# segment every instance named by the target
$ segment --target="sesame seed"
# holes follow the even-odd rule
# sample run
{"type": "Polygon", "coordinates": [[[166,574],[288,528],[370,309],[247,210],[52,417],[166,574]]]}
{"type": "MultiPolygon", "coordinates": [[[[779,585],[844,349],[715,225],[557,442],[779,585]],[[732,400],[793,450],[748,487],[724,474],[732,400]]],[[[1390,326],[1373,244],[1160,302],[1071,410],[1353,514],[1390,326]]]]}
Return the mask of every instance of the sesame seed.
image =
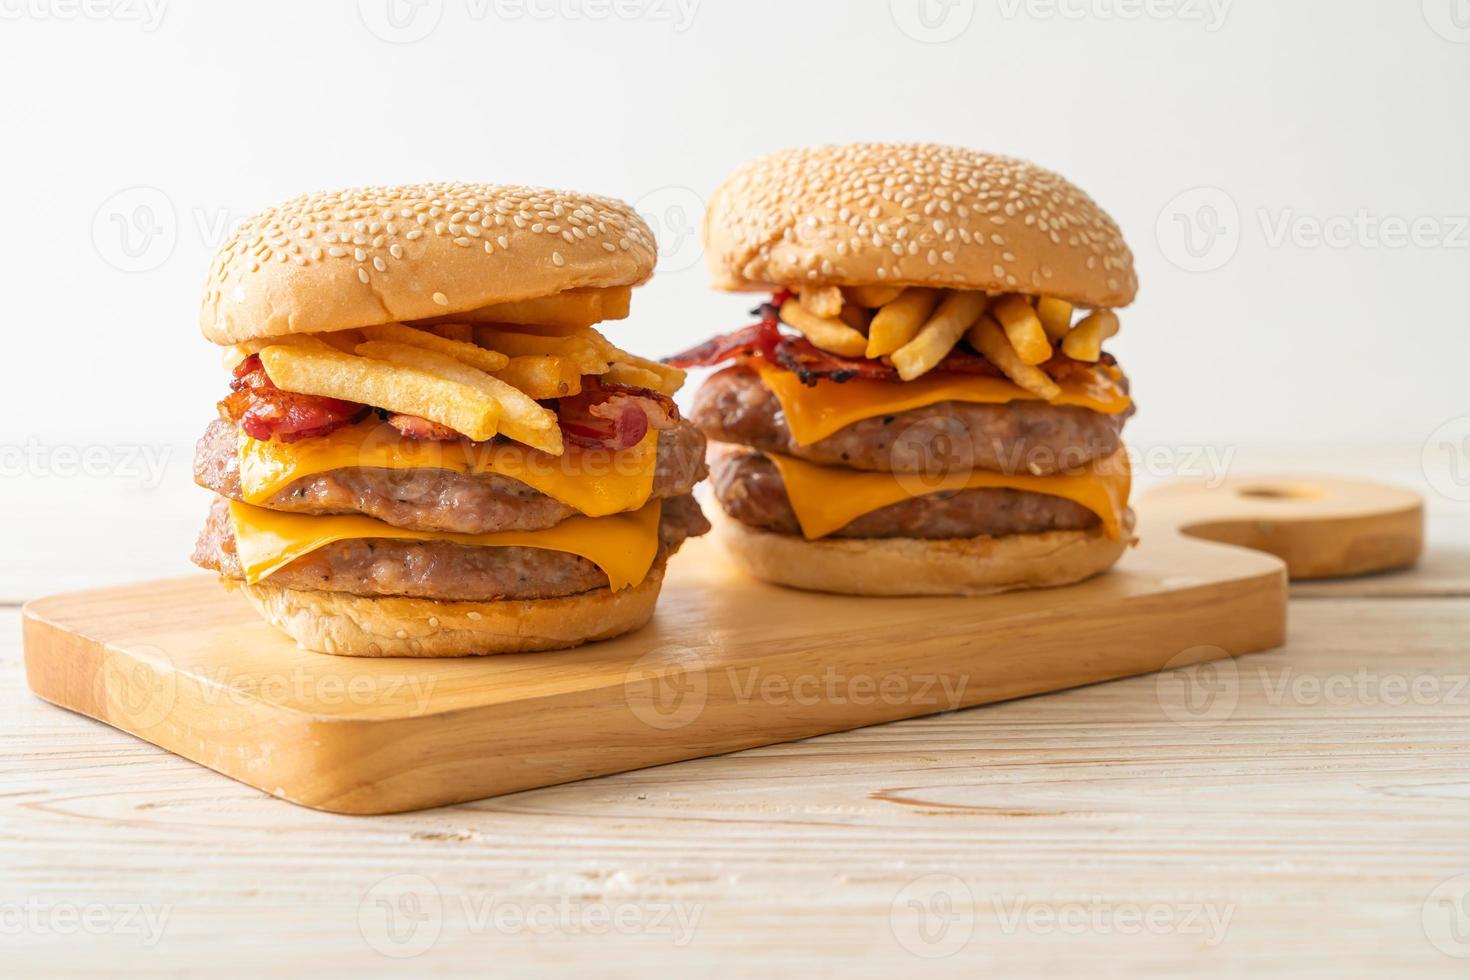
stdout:
{"type": "MultiPolygon", "coordinates": [[[[242,221],[214,256],[206,301],[245,302],[258,287],[253,279],[271,264],[352,261],[352,270],[363,284],[372,284],[372,274],[387,275],[389,260],[407,260],[406,243],[424,240],[427,230],[460,248],[481,244],[486,257],[512,250],[514,233],[528,233],[560,237],[550,261],[559,268],[578,267],[590,248],[601,254],[631,252],[638,264],[651,269],[656,254],[652,233],[630,205],[608,198],[520,186],[445,183],[394,187],[367,187],[322,194],[303,195],[242,221]]],[[[432,238],[421,246],[427,262],[434,262],[436,245],[432,238]]],[[[433,293],[436,305],[450,305],[444,293],[433,293]]],[[[501,274],[489,268],[486,275],[501,274]]]]}

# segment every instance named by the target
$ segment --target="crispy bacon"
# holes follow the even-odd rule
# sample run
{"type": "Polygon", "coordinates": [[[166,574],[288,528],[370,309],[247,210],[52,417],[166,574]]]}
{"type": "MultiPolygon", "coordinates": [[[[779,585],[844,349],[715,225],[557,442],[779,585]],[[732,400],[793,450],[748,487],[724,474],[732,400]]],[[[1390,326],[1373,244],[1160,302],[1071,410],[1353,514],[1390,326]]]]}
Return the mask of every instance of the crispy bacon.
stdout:
{"type": "Polygon", "coordinates": [[[739,356],[760,355],[772,359],[776,345],[783,339],[775,319],[771,318],[749,326],[711,339],[695,347],[663,359],[664,363],[681,368],[714,366],[739,356]]]}
{"type": "Polygon", "coordinates": [[[645,388],[602,381],[597,375],[582,377],[582,391],[577,395],[557,399],[557,413],[564,438],[570,443],[584,447],[617,450],[629,448],[643,439],[649,429],[660,430],[673,428],[679,421],[679,412],[673,400],[664,394],[645,388]]]}
{"type": "Polygon", "coordinates": [[[387,423],[395,428],[405,438],[428,441],[453,441],[465,438],[458,432],[445,425],[418,416],[396,413],[387,415],[387,423]]]}
{"type": "Polygon", "coordinates": [[[287,443],[327,434],[364,417],[370,411],[367,406],[343,400],[283,391],[277,388],[267,375],[258,355],[251,355],[236,367],[230,385],[233,392],[217,404],[220,417],[235,422],[250,437],[259,440],[274,440],[287,443]]]}

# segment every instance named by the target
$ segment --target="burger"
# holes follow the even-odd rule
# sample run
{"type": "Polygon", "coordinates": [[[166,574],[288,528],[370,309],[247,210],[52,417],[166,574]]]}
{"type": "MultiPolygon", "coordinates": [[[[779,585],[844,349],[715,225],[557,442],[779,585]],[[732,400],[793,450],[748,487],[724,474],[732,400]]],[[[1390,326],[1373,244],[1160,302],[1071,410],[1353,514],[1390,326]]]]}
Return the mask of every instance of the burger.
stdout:
{"type": "Polygon", "coordinates": [[[651,277],[657,252],[648,225],[624,202],[592,195],[525,187],[459,183],[363,188],[296,198],[245,220],[212,262],[201,311],[204,337],[224,347],[229,389],[196,450],[195,481],[216,495],[193,560],[241,591],[262,617],[310,650],[349,656],[435,657],[560,649],[637,630],[653,613],[668,557],[688,538],[709,528],[690,491],[705,475],[705,441],[672,402],[685,372],[621,350],[595,324],[628,316],[631,289],[651,277]]]}
{"type": "Polygon", "coordinates": [[[1025,161],[961,148],[921,144],[857,144],[788,150],[748,162],[713,193],[703,229],[706,260],[717,288],[772,294],[755,312],[758,322],[667,359],[677,367],[723,366],[695,395],[690,418],[712,442],[711,486],[725,516],[719,533],[735,562],[760,579],[811,590],[866,595],[969,595],[1073,583],[1110,569],[1133,539],[1129,468],[1120,433],[1133,410],[1127,379],[1102,344],[1119,330],[1116,310],[1134,300],[1134,262],[1116,223],[1080,190],[1060,176],[1025,161]]]}

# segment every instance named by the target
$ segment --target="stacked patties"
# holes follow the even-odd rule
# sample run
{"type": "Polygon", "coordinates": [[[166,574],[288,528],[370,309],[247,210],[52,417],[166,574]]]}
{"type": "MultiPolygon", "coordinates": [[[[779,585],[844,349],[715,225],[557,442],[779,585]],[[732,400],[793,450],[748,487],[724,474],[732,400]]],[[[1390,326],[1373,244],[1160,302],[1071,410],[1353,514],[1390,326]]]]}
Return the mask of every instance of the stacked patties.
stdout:
{"type": "Polygon", "coordinates": [[[1076,582],[1112,567],[1132,539],[1128,463],[1120,432],[1132,409],[1126,378],[1101,345],[1119,328],[1114,309],[1131,303],[1137,287],[1131,256],[1116,224],[1089,197],[1057,175],[1024,161],[958,148],[910,143],[810,147],[773,154],[743,166],[713,194],[704,229],[707,262],[718,288],[773,293],[757,312],[761,321],[667,360],[682,367],[729,365],[698,390],[690,418],[714,442],[711,483],[725,515],[720,534],[736,562],[759,578],[807,589],[869,595],[977,594],[1076,582]]]}
{"type": "Polygon", "coordinates": [[[310,650],[353,656],[449,656],[555,649],[625,633],[646,623],[653,613],[667,559],[685,539],[709,528],[690,492],[705,473],[705,440],[673,404],[684,372],[619,349],[593,325],[628,315],[631,288],[649,279],[657,257],[651,231],[627,204],[598,196],[517,186],[435,184],[363,188],[297,198],[246,220],[213,260],[200,318],[205,337],[224,347],[231,388],[196,450],[195,481],[218,494],[193,559],[243,591],[262,616],[310,650]]]}

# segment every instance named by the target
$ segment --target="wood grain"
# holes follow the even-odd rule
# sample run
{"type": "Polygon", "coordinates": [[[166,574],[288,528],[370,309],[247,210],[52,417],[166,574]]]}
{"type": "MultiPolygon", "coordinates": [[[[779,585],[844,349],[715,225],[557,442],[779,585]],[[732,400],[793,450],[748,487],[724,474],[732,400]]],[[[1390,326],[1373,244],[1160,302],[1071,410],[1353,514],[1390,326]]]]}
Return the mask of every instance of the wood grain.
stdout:
{"type": "Polygon", "coordinates": [[[1279,562],[1262,555],[1183,538],[1144,520],[1143,543],[1113,573],[1074,587],[980,599],[869,599],[808,594],[756,582],[735,570],[712,542],[699,541],[675,559],[655,623],[628,637],[560,653],[428,661],[341,659],[300,650],[206,576],[53,597],[25,607],[27,667],[32,689],[49,700],[122,728],[252,785],[308,806],[350,813],[392,812],[476,798],[1070,687],[1159,669],[1166,664],[1249,652],[1279,644],[1284,630],[1285,584],[1279,562]]]}
{"type": "Polygon", "coordinates": [[[1253,972],[1269,975],[1464,977],[1465,961],[1441,954],[1424,935],[1425,902],[1438,882],[1470,870],[1470,712],[1453,686],[1470,673],[1470,602],[1462,600],[1320,601],[1295,604],[1287,646],[1237,661],[1232,710],[1209,718],[1182,715],[1192,683],[1221,690],[1198,671],[1132,679],[438,809],[365,820],[292,807],[108,727],[42,703],[24,693],[16,613],[0,611],[0,904],[149,906],[168,915],[158,942],[120,931],[65,935],[32,926],[4,937],[7,975],[147,975],[214,969],[236,974],[351,976],[394,968],[421,975],[693,975],[1008,976],[1057,975],[1230,977],[1253,972]],[[929,959],[912,953],[911,883],[929,875],[954,875],[972,895],[947,942],[971,932],[949,957],[929,959]],[[383,934],[364,904],[418,885],[422,875],[439,893],[434,942],[414,959],[380,955],[383,934]],[[565,900],[571,911],[535,928],[486,911],[554,909],[565,900]],[[625,914],[630,930],[595,934],[575,926],[601,909],[625,914]],[[1221,937],[1184,922],[1195,906],[1231,915],[1221,937]],[[688,937],[654,920],[667,908],[698,920],[688,937]],[[1155,910],[1159,931],[1126,932],[1133,907],[1155,910]],[[1045,910],[1082,910],[1080,925],[1048,926],[1045,910]],[[1398,681],[1428,680],[1422,697],[1398,698],[1398,681]],[[1031,917],[1013,922],[1018,901],[1031,917]]]}
{"type": "Polygon", "coordinates": [[[1180,482],[1155,488],[1140,496],[1141,504],[1189,535],[1273,554],[1284,561],[1292,580],[1335,579],[1406,569],[1418,561],[1424,546],[1424,505],[1419,493],[1379,482],[1320,475],[1235,475],[1217,482],[1180,482]]]}

